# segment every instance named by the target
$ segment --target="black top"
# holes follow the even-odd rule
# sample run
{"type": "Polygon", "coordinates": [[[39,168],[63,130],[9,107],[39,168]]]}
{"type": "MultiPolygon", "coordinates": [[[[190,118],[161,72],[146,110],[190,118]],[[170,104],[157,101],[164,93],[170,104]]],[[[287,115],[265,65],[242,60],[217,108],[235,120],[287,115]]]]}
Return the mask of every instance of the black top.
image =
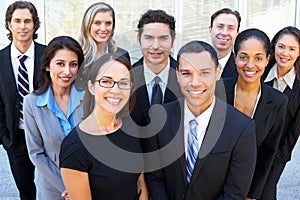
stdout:
{"type": "Polygon", "coordinates": [[[139,139],[125,133],[124,126],[123,126],[117,131],[107,135],[97,136],[84,132],[77,126],[64,139],[61,146],[60,157],[60,167],[73,169],[88,173],[92,199],[111,200],[116,200],[123,199],[134,200],[137,195],[137,181],[143,166],[143,161],[141,153],[140,155],[141,149],[139,143],[139,139]]]}

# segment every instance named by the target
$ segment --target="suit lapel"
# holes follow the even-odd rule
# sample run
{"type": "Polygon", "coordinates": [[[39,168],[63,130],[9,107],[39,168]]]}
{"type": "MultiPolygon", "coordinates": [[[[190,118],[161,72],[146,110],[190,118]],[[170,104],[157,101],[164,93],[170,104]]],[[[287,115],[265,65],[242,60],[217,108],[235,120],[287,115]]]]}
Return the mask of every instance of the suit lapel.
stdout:
{"type": "Polygon", "coordinates": [[[180,167],[181,175],[186,188],[187,188],[186,169],[185,149],[184,142],[184,117],[183,119],[184,113],[184,97],[179,100],[178,106],[172,111],[173,113],[169,116],[171,120],[171,129],[173,129],[169,132],[176,134],[174,138],[175,149],[180,167]]]}
{"type": "Polygon", "coordinates": [[[35,57],[34,58],[34,68],[33,87],[35,90],[38,87],[39,77],[41,61],[41,58],[43,54],[44,46],[43,49],[35,42],[34,43],[35,47],[34,48],[35,57]]]}
{"type": "Polygon", "coordinates": [[[258,144],[262,141],[264,137],[266,132],[268,132],[264,130],[269,127],[266,126],[266,124],[271,113],[275,110],[276,104],[274,104],[274,102],[272,98],[272,94],[270,94],[270,90],[268,90],[267,85],[263,83],[261,83],[261,95],[256,109],[254,115],[253,119],[256,119],[254,120],[261,123],[256,123],[256,132],[257,144],[258,144]]]}
{"type": "Polygon", "coordinates": [[[233,52],[231,52],[230,56],[225,66],[221,76],[223,78],[237,77],[238,75],[235,62],[233,52]]]}
{"type": "Polygon", "coordinates": [[[178,98],[182,96],[181,93],[179,85],[177,81],[176,70],[176,69],[178,65],[176,61],[170,56],[170,67],[167,86],[165,93],[164,99],[164,103],[166,103],[178,98]]]}
{"type": "Polygon", "coordinates": [[[232,78],[224,80],[225,91],[226,93],[227,103],[231,105],[234,105],[234,100],[235,90],[235,86],[237,79],[235,78],[232,78]]]}
{"type": "Polygon", "coordinates": [[[135,74],[135,84],[137,101],[136,102],[139,106],[140,107],[139,110],[149,110],[150,106],[148,93],[145,81],[144,74],[143,58],[142,58],[136,63],[135,63],[132,70],[133,70],[133,74],[135,74]]]}
{"type": "Polygon", "coordinates": [[[196,162],[194,170],[191,181],[192,185],[196,178],[207,159],[209,154],[216,144],[222,132],[224,126],[226,114],[227,104],[217,98],[215,104],[206,133],[199,152],[198,158],[196,162]]]}

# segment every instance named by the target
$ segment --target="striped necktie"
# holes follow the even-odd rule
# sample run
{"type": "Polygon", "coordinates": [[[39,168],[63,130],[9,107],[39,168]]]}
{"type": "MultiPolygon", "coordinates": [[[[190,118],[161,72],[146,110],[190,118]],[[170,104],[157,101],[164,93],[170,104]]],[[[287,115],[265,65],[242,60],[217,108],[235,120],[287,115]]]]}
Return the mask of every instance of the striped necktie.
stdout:
{"type": "Polygon", "coordinates": [[[20,119],[23,123],[24,122],[23,117],[23,104],[24,96],[26,96],[29,92],[29,87],[28,72],[24,63],[27,58],[27,56],[25,55],[21,56],[19,56],[20,65],[18,69],[18,89],[20,104],[20,119]]]}
{"type": "Polygon", "coordinates": [[[187,178],[188,184],[190,183],[192,176],[194,168],[198,156],[199,148],[200,150],[199,142],[197,136],[197,121],[194,119],[189,122],[190,129],[188,135],[188,145],[186,162],[187,174],[187,178]]]}

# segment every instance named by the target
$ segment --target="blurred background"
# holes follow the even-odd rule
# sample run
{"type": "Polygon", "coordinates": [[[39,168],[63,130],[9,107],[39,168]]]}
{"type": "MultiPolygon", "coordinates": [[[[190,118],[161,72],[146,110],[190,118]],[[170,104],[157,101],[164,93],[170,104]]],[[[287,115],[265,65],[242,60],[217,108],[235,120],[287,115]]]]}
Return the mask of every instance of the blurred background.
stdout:
{"type": "MultiPolygon", "coordinates": [[[[199,0],[156,0],[140,1],[138,4],[136,0],[103,0],[115,9],[116,17],[116,21],[115,38],[119,45],[129,51],[134,61],[141,56],[136,37],[136,28],[138,20],[143,13],[149,9],[162,9],[175,17],[177,37],[174,46],[173,52],[176,53],[181,46],[192,39],[202,40],[210,43],[208,28],[210,24],[210,16],[217,10],[226,7],[239,11],[242,18],[240,31],[249,28],[258,28],[264,31],[272,38],[275,33],[285,26],[291,25],[300,28],[300,0],[199,0]]],[[[92,4],[99,1],[95,0],[29,0],[36,6],[41,22],[41,26],[38,32],[38,37],[37,41],[43,44],[47,44],[53,37],[61,35],[68,35],[77,39],[80,32],[81,19],[86,9],[92,4]]],[[[5,12],[8,6],[16,0],[1,0],[0,15],[0,49],[10,43],[6,36],[8,32],[5,28],[5,12]]]]}

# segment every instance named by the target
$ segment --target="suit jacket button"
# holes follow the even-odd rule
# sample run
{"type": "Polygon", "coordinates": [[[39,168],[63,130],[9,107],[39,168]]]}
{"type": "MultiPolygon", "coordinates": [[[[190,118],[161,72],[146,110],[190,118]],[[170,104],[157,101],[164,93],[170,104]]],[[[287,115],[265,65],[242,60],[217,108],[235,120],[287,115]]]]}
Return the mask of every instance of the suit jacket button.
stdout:
{"type": "Polygon", "coordinates": [[[186,193],[182,193],[182,198],[185,199],[186,197],[186,193]]]}

